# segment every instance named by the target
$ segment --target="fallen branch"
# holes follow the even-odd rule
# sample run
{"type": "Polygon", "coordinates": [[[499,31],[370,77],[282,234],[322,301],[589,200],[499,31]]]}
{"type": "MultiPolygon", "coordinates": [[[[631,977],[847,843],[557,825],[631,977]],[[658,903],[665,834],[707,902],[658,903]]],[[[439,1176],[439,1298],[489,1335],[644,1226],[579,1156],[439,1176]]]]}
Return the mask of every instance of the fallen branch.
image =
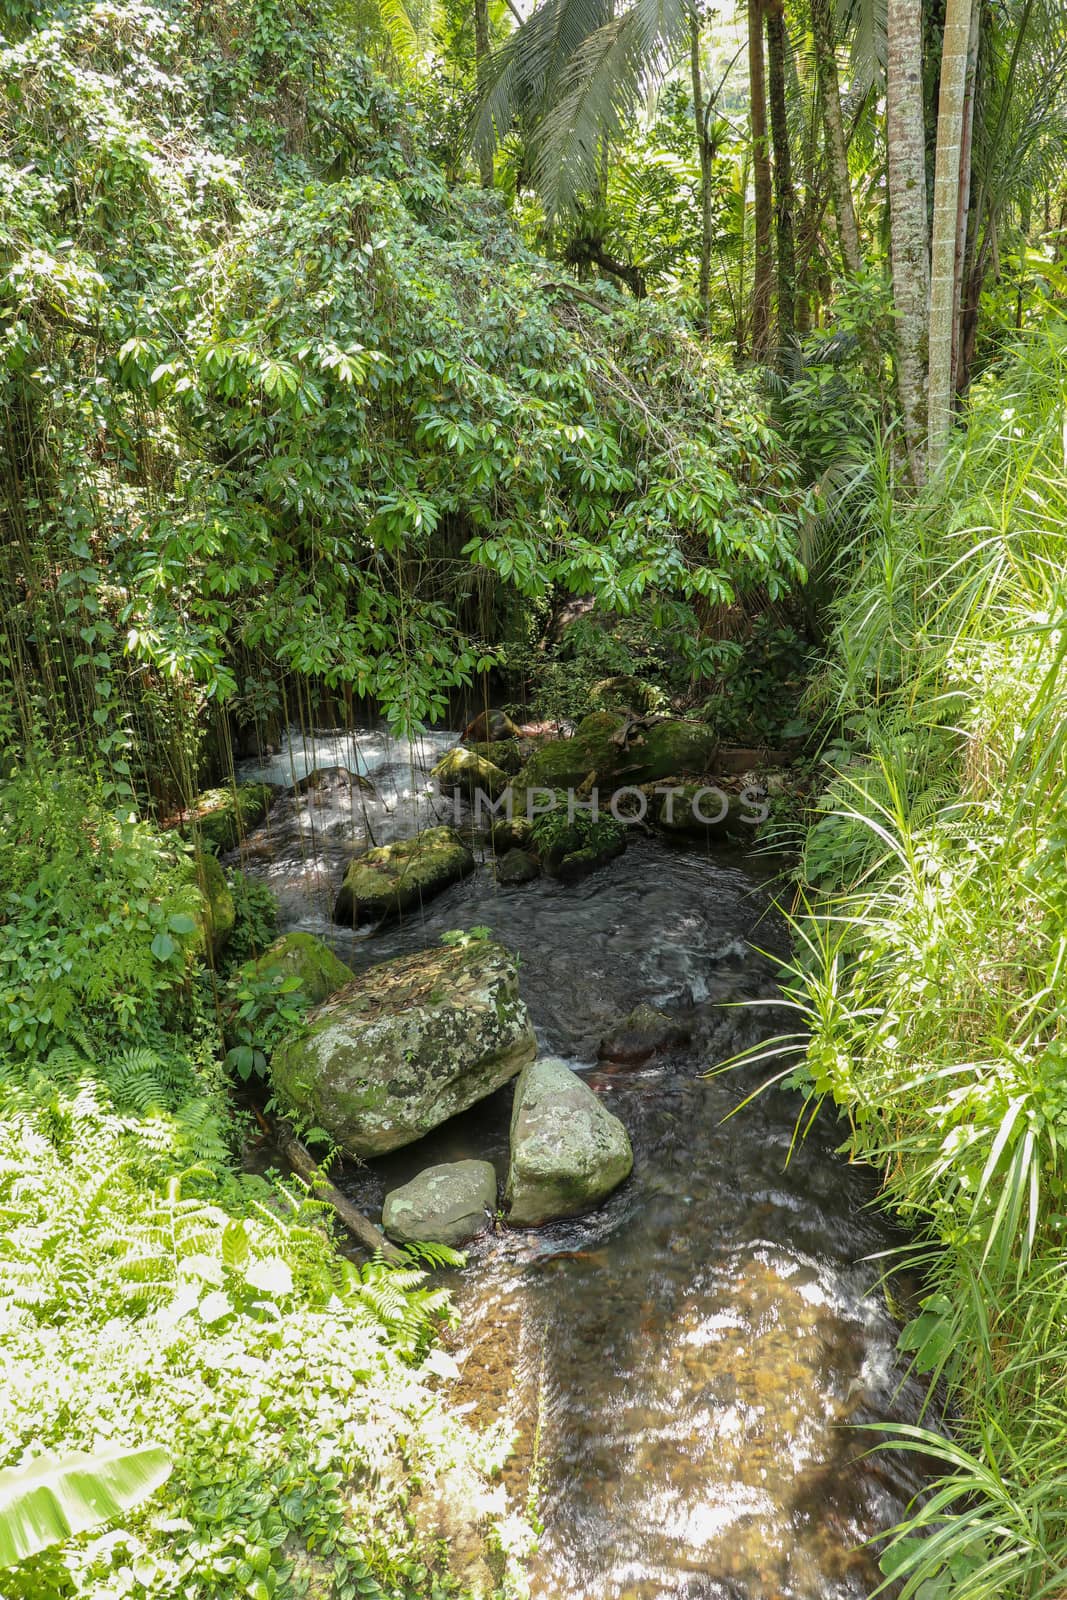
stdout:
{"type": "Polygon", "coordinates": [[[340,1221],[368,1250],[380,1252],[387,1261],[399,1262],[405,1259],[399,1249],[390,1242],[382,1231],[359,1211],[331,1182],[316,1163],[304,1145],[289,1131],[279,1125],[277,1132],[278,1145],[290,1167],[308,1186],[316,1197],[328,1203],[340,1221]]]}

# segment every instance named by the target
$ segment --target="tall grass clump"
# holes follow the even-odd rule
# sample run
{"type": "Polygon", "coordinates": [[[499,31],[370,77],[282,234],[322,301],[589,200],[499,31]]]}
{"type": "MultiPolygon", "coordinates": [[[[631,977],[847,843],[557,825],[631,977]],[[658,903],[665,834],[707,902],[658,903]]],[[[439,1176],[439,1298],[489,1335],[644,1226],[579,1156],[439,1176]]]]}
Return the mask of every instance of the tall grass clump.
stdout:
{"type": "Polygon", "coordinates": [[[891,1434],[888,1445],[933,1456],[941,1473],[884,1555],[884,1569],[902,1582],[901,1594],[984,1600],[1063,1595],[1067,1568],[1067,1186],[1067,681],[1067,327],[1051,317],[1042,332],[1013,352],[975,395],[946,480],[909,507],[875,502],[840,566],[847,579],[834,605],[831,649],[815,691],[833,728],[829,779],[803,853],[804,903],[792,996],[810,1033],[800,1077],[813,1106],[828,1101],[847,1122],[850,1154],[881,1167],[887,1199],[913,1231],[924,1293],[901,1344],[950,1410],[951,1438],[930,1426],[891,1434]]]}

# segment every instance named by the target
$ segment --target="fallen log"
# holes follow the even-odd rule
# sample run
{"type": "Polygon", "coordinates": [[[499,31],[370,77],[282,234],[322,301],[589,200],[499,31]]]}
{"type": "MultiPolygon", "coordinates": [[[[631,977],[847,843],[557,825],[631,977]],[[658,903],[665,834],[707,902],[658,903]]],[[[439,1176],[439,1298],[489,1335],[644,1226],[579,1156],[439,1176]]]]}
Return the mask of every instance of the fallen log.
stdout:
{"type": "Polygon", "coordinates": [[[279,1126],[276,1135],[279,1147],[290,1167],[308,1186],[314,1195],[330,1205],[338,1219],[371,1253],[378,1251],[388,1261],[399,1262],[405,1259],[402,1252],[388,1240],[384,1233],[349,1201],[326,1176],[305,1147],[289,1130],[279,1126]]]}

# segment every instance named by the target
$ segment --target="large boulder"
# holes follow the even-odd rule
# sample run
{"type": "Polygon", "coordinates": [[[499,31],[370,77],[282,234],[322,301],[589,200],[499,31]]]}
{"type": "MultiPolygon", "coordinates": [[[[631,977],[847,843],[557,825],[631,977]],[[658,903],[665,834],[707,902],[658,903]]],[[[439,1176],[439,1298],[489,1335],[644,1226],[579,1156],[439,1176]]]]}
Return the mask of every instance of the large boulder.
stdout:
{"type": "Polygon", "coordinates": [[[270,784],[254,782],[205,791],[196,797],[187,814],[186,831],[198,833],[205,845],[219,852],[235,849],[244,837],[265,818],[272,802],[274,792],[270,784]]]}
{"type": "Polygon", "coordinates": [[[539,877],[541,870],[537,859],[529,852],[516,848],[511,848],[496,863],[496,881],[503,886],[520,886],[530,882],[539,877]]]}
{"type": "Polygon", "coordinates": [[[495,1170],[489,1162],[470,1159],[427,1168],[408,1183],[388,1194],[383,1208],[382,1223],[385,1233],[398,1243],[433,1242],[451,1246],[460,1245],[485,1228],[487,1217],[496,1211],[497,1181],[495,1170]]]}
{"type": "Polygon", "coordinates": [[[497,740],[471,743],[466,746],[471,753],[480,757],[510,776],[516,775],[522,766],[523,752],[522,747],[513,740],[497,740]]]}
{"type": "Polygon", "coordinates": [[[473,941],[394,960],[370,969],[308,1014],[305,1029],[276,1049],[270,1066],[276,1090],[303,1118],[321,1126],[348,1153],[357,1157],[375,1156],[414,1141],[511,1080],[535,1054],[535,1039],[526,1009],[518,994],[516,960],[503,947],[487,941],[473,941]]]}
{"type": "Polygon", "coordinates": [[[755,815],[738,794],[713,785],[685,784],[679,783],[672,792],[661,796],[654,814],[655,823],[665,833],[673,837],[708,841],[752,841],[756,832],[753,822],[744,820],[755,815]]]}
{"type": "Polygon", "coordinates": [[[368,851],[355,859],[348,868],[334,907],[334,921],[348,925],[378,921],[420,906],[474,870],[474,857],[452,827],[440,826],[368,851]]]}
{"type": "Polygon", "coordinates": [[[635,724],[605,711],[585,718],[572,739],[545,742],[530,756],[517,781],[522,788],[566,789],[580,787],[593,772],[600,787],[643,784],[688,773],[701,774],[712,769],[719,741],[711,728],[702,723],[667,719],[635,724]]]}
{"type": "Polygon", "coordinates": [[[446,753],[434,767],[431,774],[444,792],[458,791],[470,799],[479,790],[493,800],[507,788],[509,781],[507,773],[489,759],[470,748],[461,745],[446,753]]]}
{"type": "Polygon", "coordinates": [[[516,1085],[511,1130],[510,1161],[506,1192],[512,1225],[531,1226],[584,1211],[601,1200],[628,1176],[634,1164],[630,1142],[622,1122],[605,1108],[594,1093],[560,1058],[546,1057],[532,1062],[521,1074],[516,1085]]]}
{"type": "Polygon", "coordinates": [[[356,974],[324,942],[310,933],[293,931],[277,939],[260,955],[242,964],[232,975],[231,986],[236,990],[251,983],[271,981],[280,982],[295,978],[299,984],[299,995],[310,1005],[319,1004],[351,981],[356,974]]]}

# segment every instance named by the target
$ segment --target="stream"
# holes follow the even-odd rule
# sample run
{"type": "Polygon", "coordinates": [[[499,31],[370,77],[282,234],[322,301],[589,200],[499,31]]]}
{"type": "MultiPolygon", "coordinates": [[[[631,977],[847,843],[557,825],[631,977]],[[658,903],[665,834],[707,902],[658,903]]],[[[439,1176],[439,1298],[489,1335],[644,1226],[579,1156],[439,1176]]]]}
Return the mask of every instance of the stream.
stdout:
{"type": "MultiPolygon", "coordinates": [[[[878,1286],[878,1255],[901,1242],[871,1202],[872,1179],[833,1153],[841,1136],[826,1117],[788,1159],[799,1106],[795,1096],[773,1091],[728,1117],[769,1070],[749,1067],[711,1078],[702,1075],[746,1046],[790,1026],[776,999],[774,956],[788,948],[751,861],[631,836],[626,854],[581,883],[498,888],[486,864],[414,916],[372,935],[335,926],[328,915],[347,862],[358,850],[452,816],[452,805],[435,794],[427,771],[456,735],[433,732],[411,746],[362,731],[289,740],[281,756],[241,765],[238,776],[292,785],[313,769],[337,769],[305,793],[283,795],[241,855],[245,870],[269,883],[280,900],[280,928],[314,931],[356,969],[437,943],[446,930],[483,926],[521,957],[520,984],[543,1050],[565,1056],[626,1124],[635,1152],[634,1176],[595,1213],[534,1231],[486,1233],[453,1283],[461,1320],[452,1349],[461,1369],[456,1401],[484,1424],[503,1416],[518,1432],[508,1478],[523,1502],[532,1478],[543,1532],[530,1579],[537,1600],[845,1600],[869,1595],[879,1578],[867,1541],[896,1520],[921,1483],[906,1455],[871,1453],[871,1422],[915,1419],[922,1397],[895,1354],[897,1329],[878,1286]],[[640,1001],[679,1015],[693,1039],[636,1066],[597,1062],[598,1045],[640,1001]]],[[[388,1191],[431,1163],[477,1155],[506,1173],[510,1086],[420,1142],[345,1174],[345,1188],[372,1215],[388,1191]]]]}

